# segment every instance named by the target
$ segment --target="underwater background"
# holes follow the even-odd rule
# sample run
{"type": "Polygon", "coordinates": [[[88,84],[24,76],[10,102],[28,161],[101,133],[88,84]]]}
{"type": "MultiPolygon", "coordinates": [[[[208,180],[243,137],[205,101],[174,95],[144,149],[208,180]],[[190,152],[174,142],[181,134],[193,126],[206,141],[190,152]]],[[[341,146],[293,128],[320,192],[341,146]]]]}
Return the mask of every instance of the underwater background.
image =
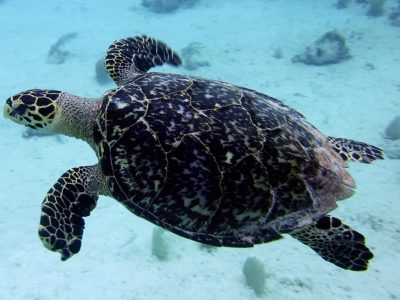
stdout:
{"type": "Polygon", "coordinates": [[[323,260],[310,249],[288,236],[281,240],[246,249],[210,248],[157,229],[151,224],[135,216],[111,198],[100,197],[96,208],[87,219],[81,252],[66,262],[61,262],[59,254],[45,250],[37,236],[41,202],[48,190],[63,172],[72,167],[97,163],[94,152],[83,142],[62,136],[38,135],[1,117],[0,127],[0,299],[319,299],[400,299],[400,67],[400,1],[320,0],[121,0],[117,1],[95,0],[82,1],[74,0],[0,0],[0,99],[6,100],[11,95],[30,88],[51,88],[86,97],[98,97],[115,86],[105,74],[102,60],[108,47],[114,40],[140,34],[146,34],[162,40],[182,55],[184,62],[181,68],[161,67],[155,70],[198,76],[225,81],[250,88],[282,100],[305,115],[309,121],[327,135],[350,138],[382,147],[386,152],[386,159],[369,165],[353,163],[349,169],[357,182],[357,194],[339,204],[333,214],[366,236],[368,245],[375,256],[366,272],[345,271],[323,260]]]}

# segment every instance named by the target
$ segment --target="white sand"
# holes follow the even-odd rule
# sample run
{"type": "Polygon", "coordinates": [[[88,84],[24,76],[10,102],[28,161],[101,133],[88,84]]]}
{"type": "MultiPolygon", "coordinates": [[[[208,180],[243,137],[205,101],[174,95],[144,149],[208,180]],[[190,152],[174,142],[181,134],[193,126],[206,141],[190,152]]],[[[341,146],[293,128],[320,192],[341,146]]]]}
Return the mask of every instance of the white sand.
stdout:
{"type": "MultiPolygon", "coordinates": [[[[346,10],[336,10],[332,1],[271,0],[225,1],[204,0],[194,9],[182,10],[174,14],[158,15],[148,12],[136,1],[118,1],[114,6],[107,0],[76,1],[49,0],[45,1],[9,0],[0,5],[0,100],[27,88],[53,88],[68,91],[83,96],[97,97],[113,85],[101,88],[94,80],[94,64],[113,40],[141,33],[152,35],[165,41],[178,51],[192,41],[204,44],[204,55],[211,66],[195,70],[192,74],[231,82],[255,89],[281,99],[307,116],[309,120],[326,134],[356,139],[378,145],[383,145],[381,133],[392,118],[400,113],[400,85],[399,64],[400,28],[390,26],[386,15],[375,19],[366,17],[363,5],[354,3],[346,10]],[[291,63],[290,59],[326,32],[335,28],[345,36],[353,58],[337,65],[317,67],[291,63]],[[79,37],[66,46],[74,55],[65,63],[60,65],[47,65],[46,58],[50,46],[63,34],[76,31],[79,37]],[[276,48],[282,48],[283,58],[278,60],[271,56],[276,48]],[[373,64],[374,70],[368,69],[367,64],[373,64]]],[[[242,264],[248,256],[255,256],[264,263],[268,274],[266,299],[400,299],[400,226],[400,160],[387,160],[370,165],[352,164],[351,171],[358,183],[358,193],[339,207],[333,214],[364,234],[375,256],[368,271],[359,273],[342,270],[323,260],[310,249],[291,238],[249,249],[221,249],[209,254],[195,243],[170,234],[165,235],[170,246],[170,260],[161,263],[151,255],[151,236],[153,225],[133,215],[112,199],[101,197],[96,208],[86,222],[83,246],[79,254],[66,262],[61,262],[58,255],[43,248],[36,234],[41,200],[58,176],[71,167],[96,163],[95,156],[85,143],[64,137],[61,144],[53,137],[23,139],[21,135],[24,129],[0,118],[0,238],[0,299],[256,299],[255,293],[246,286],[242,271],[242,264]]],[[[164,68],[165,71],[189,73],[183,69],[164,68]]],[[[388,6],[394,5],[395,1],[387,1],[388,6]]]]}

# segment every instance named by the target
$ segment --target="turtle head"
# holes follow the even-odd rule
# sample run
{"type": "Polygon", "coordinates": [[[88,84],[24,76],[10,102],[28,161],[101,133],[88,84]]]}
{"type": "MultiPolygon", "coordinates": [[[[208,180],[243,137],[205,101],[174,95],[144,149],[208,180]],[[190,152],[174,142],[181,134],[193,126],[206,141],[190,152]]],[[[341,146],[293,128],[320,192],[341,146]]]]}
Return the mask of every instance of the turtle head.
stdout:
{"type": "Polygon", "coordinates": [[[50,129],[54,124],[58,114],[60,106],[57,100],[63,93],[56,90],[44,90],[32,89],[17,94],[7,99],[4,108],[4,117],[10,119],[16,123],[21,124],[34,129],[50,129]]]}
{"type": "Polygon", "coordinates": [[[84,98],[67,93],[55,90],[46,90],[32,89],[17,94],[7,99],[3,111],[4,117],[10,119],[14,122],[37,130],[61,134],[81,139],[87,141],[93,148],[93,130],[99,113],[101,102],[103,98],[94,99],[84,98]]]}

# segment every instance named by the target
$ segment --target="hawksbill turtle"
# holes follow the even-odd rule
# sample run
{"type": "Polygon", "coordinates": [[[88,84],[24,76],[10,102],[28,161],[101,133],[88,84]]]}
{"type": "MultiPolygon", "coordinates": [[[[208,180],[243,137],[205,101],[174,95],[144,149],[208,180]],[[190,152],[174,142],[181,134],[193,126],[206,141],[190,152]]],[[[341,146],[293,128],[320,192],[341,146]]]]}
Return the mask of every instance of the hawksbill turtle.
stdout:
{"type": "Polygon", "coordinates": [[[358,271],[367,269],[369,260],[374,256],[367,247],[363,236],[328,213],[336,207],[336,201],[350,197],[354,193],[355,182],[346,170],[348,161],[370,162],[383,157],[382,150],[374,146],[348,139],[325,136],[307,121],[303,115],[276,99],[253,90],[223,82],[184,75],[148,72],[150,68],[166,63],[176,67],[182,63],[180,57],[164,43],[148,36],[143,35],[115,41],[109,48],[105,60],[106,69],[118,86],[97,99],[86,99],[62,91],[33,89],[19,93],[7,99],[4,109],[4,116],[19,124],[38,130],[63,134],[84,140],[93,148],[98,158],[98,164],[73,168],[63,174],[48,192],[42,204],[39,231],[39,237],[48,249],[59,252],[64,261],[80,251],[85,219],[96,206],[99,195],[106,195],[114,198],[134,214],[179,235],[207,245],[234,247],[247,247],[280,239],[283,234],[288,234],[311,248],[324,259],[342,268],[358,271]]]}

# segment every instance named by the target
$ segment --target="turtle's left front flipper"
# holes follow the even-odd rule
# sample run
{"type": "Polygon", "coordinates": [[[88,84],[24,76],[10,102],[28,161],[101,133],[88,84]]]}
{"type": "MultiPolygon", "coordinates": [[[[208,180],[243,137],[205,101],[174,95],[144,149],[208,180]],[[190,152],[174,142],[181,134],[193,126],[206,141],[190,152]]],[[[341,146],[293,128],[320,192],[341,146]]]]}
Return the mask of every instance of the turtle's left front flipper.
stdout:
{"type": "Polygon", "coordinates": [[[54,185],[48,192],[42,204],[39,232],[39,236],[45,247],[52,251],[56,251],[61,253],[61,259],[64,260],[79,252],[81,246],[81,242],[84,226],[84,221],[83,217],[89,216],[91,210],[95,208],[101,185],[102,174],[99,166],[95,165],[70,169],[62,175],[54,185]]]}
{"type": "Polygon", "coordinates": [[[289,234],[290,235],[311,248],[316,252],[324,259],[332,263],[341,268],[356,271],[362,271],[367,269],[369,260],[374,256],[369,249],[365,246],[365,240],[364,236],[343,223],[339,219],[329,216],[324,216],[317,221],[314,225],[297,231],[289,234]]]}

